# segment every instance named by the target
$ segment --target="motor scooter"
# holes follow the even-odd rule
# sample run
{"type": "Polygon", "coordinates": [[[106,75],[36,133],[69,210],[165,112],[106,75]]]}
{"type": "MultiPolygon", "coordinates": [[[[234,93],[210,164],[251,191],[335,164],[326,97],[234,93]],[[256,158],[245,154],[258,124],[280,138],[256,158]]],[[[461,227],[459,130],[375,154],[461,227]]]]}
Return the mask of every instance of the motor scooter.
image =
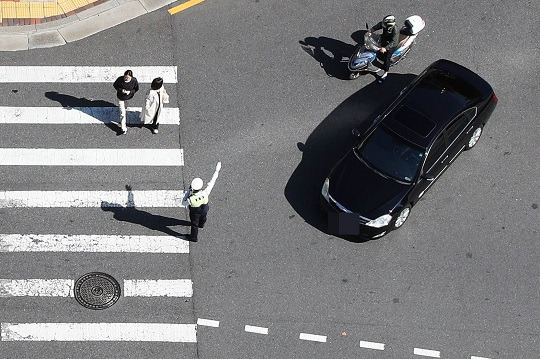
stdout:
{"type": "MultiPolygon", "coordinates": [[[[366,27],[367,31],[364,36],[364,43],[357,46],[353,54],[348,61],[348,66],[350,73],[348,78],[352,80],[357,78],[362,74],[379,72],[384,64],[384,60],[377,56],[380,46],[380,35],[371,33],[366,22],[366,27]]],[[[404,25],[400,30],[399,40],[397,48],[392,55],[390,61],[390,66],[396,65],[405,57],[411,49],[419,32],[425,28],[425,22],[419,15],[413,15],[406,19],[404,25]]]]}

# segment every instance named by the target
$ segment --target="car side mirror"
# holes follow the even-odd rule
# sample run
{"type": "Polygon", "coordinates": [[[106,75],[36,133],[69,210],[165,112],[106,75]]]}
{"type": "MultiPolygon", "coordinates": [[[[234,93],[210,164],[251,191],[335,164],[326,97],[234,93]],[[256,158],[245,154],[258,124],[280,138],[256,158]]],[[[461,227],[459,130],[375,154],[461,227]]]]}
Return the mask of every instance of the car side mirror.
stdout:
{"type": "Polygon", "coordinates": [[[353,136],[358,137],[360,137],[362,135],[360,131],[356,128],[353,128],[352,131],[353,136]]]}
{"type": "Polygon", "coordinates": [[[436,177],[428,173],[423,173],[421,177],[426,180],[429,181],[433,181],[435,178],[436,177]]]}

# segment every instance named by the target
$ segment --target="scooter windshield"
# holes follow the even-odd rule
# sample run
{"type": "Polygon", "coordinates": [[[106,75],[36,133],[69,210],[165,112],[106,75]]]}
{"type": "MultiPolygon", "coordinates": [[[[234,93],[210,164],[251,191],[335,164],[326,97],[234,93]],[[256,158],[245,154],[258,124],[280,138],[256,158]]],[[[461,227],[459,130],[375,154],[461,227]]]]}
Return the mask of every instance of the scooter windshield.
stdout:
{"type": "Polygon", "coordinates": [[[380,48],[379,42],[380,40],[380,36],[381,35],[368,32],[366,32],[364,36],[364,44],[365,48],[371,51],[377,52],[380,48]]]}

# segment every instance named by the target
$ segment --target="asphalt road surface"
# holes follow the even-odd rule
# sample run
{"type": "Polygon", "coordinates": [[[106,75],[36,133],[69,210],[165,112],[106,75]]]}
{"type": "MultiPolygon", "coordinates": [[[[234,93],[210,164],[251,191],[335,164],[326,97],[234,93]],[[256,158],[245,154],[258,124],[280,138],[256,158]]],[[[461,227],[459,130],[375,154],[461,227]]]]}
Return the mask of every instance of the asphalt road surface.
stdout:
{"type": "MultiPolygon", "coordinates": [[[[162,9],[86,39],[57,48],[0,54],[2,66],[177,66],[178,82],[166,85],[171,97],[170,107],[180,108],[180,125],[163,125],[158,136],[134,126],[126,136],[117,136],[113,125],[0,124],[1,148],[80,148],[131,149],[145,153],[152,149],[183,149],[184,166],[0,166],[1,191],[117,191],[184,190],[195,175],[209,181],[217,161],[224,163],[212,195],[208,224],[186,253],[0,252],[0,279],[57,278],[76,279],[87,272],[106,272],[121,282],[136,279],[190,279],[194,285],[192,297],[122,297],[108,309],[93,311],[80,306],[72,297],[0,297],[0,323],[160,323],[197,324],[196,344],[165,341],[0,341],[0,357],[169,358],[539,358],[538,289],[540,275],[538,234],[540,217],[537,99],[540,51],[530,16],[540,12],[537,2],[522,0],[509,4],[496,1],[467,2],[433,1],[399,4],[393,2],[223,1],[208,0],[172,16],[162,9]],[[369,124],[425,66],[442,57],[469,67],[491,83],[500,101],[475,149],[462,155],[414,208],[405,226],[376,241],[352,241],[325,233],[326,220],[317,207],[320,188],[328,171],[353,143],[351,129],[369,124]],[[393,69],[382,86],[370,74],[349,82],[341,56],[346,56],[361,37],[365,22],[374,23],[390,12],[401,21],[408,15],[420,14],[427,23],[410,55],[393,69]]],[[[0,234],[26,234],[175,236],[187,232],[185,209],[171,207],[133,208],[22,208],[0,208],[0,234]]],[[[65,107],[50,91],[71,96],[71,103],[111,107],[116,105],[111,83],[0,83],[2,106],[65,107]]]]}

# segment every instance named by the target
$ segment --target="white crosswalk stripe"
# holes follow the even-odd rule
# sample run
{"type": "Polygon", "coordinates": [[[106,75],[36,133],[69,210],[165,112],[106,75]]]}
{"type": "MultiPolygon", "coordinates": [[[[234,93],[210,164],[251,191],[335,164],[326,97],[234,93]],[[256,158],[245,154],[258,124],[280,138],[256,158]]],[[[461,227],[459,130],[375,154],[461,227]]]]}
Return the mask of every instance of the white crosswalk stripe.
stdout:
{"type": "Polygon", "coordinates": [[[189,242],[181,240],[177,237],[170,236],[112,235],[69,235],[47,234],[0,234],[0,252],[77,252],[102,253],[189,253],[189,242]]]}
{"type": "MultiPolygon", "coordinates": [[[[22,253],[39,253],[40,258],[47,255],[114,256],[146,257],[139,263],[134,259],[133,266],[159,265],[159,258],[174,256],[188,256],[190,243],[182,235],[94,234],[0,233],[0,252],[5,258],[22,253]]],[[[62,170],[66,166],[108,173],[113,167],[127,171],[126,167],[136,167],[130,173],[135,173],[139,167],[155,167],[158,178],[159,168],[183,167],[184,155],[182,148],[149,148],[142,142],[139,148],[104,148],[100,145],[89,148],[64,148],[61,144],[54,147],[33,143],[30,137],[24,135],[14,148],[0,148],[0,170],[8,169],[11,176],[21,166],[62,170]]],[[[126,323],[124,319],[116,323],[113,316],[105,323],[77,323],[55,322],[55,314],[51,313],[52,322],[5,322],[0,318],[1,341],[125,341],[195,343],[197,324],[177,323],[126,323]]],[[[0,189],[0,209],[15,210],[60,209],[95,208],[115,212],[115,208],[186,208],[182,202],[184,192],[180,189],[160,188],[118,191],[107,187],[106,174],[99,190],[86,190],[82,182],[79,190],[24,188],[27,190],[0,189]]],[[[140,84],[149,84],[156,77],[162,77],[169,93],[174,93],[172,86],[178,82],[176,66],[0,66],[0,83],[42,83],[54,88],[54,84],[86,84],[85,88],[91,88],[91,84],[113,83],[127,69],[131,69],[140,84]]],[[[24,106],[0,106],[0,126],[21,125],[39,125],[31,127],[50,131],[55,126],[64,126],[63,134],[68,125],[85,126],[83,131],[99,129],[98,125],[119,124],[119,107],[33,107],[26,101],[24,106]]],[[[75,281],[69,274],[78,270],[49,278],[36,267],[36,275],[21,279],[15,272],[0,279],[0,306],[5,299],[22,300],[29,298],[36,300],[74,300],[75,281]]],[[[153,274],[139,276],[129,275],[125,278],[116,278],[121,285],[121,296],[147,302],[161,298],[177,299],[193,297],[193,284],[190,278],[174,278],[174,273],[155,274],[155,268],[153,274]]],[[[180,122],[180,108],[165,105],[160,118],[160,124],[178,126],[180,122]]],[[[127,107],[127,124],[140,125],[141,107],[127,107]]],[[[179,260],[188,267],[180,272],[189,273],[189,260],[179,260]]],[[[8,321],[16,321],[18,312],[12,312],[8,321]]],[[[16,225],[2,227],[17,232],[16,225]]],[[[116,268],[116,275],[122,274],[122,268],[116,268]]],[[[155,183],[163,183],[162,179],[156,178],[155,183]]],[[[141,104],[144,97],[138,94],[141,104]]],[[[148,213],[141,210],[132,213],[148,213]]],[[[16,178],[9,183],[18,183],[16,178]]],[[[150,86],[142,85],[141,90],[150,86]]]]}
{"type": "MultiPolygon", "coordinates": [[[[73,289],[75,281],[71,279],[0,279],[0,297],[24,297],[28,296],[47,297],[74,297],[73,289]]],[[[140,280],[124,280],[124,290],[123,295],[126,297],[157,297],[161,296],[168,297],[191,297],[193,293],[192,284],[191,280],[186,279],[178,280],[167,280],[163,279],[155,280],[144,279],[140,280]]]]}
{"type": "Polygon", "coordinates": [[[0,83],[95,83],[112,83],[128,69],[132,70],[139,83],[151,83],[154,78],[158,76],[163,78],[164,83],[177,83],[177,68],[174,66],[118,66],[113,67],[91,66],[0,66],[0,83]]]}
{"type": "Polygon", "coordinates": [[[190,324],[142,323],[0,323],[2,341],[136,341],[159,342],[181,342],[192,343],[196,342],[196,324],[190,324]]]}
{"type": "Polygon", "coordinates": [[[174,208],[183,207],[182,201],[184,193],[180,191],[172,190],[150,190],[144,191],[139,191],[8,191],[0,192],[0,208],[23,208],[27,207],[48,208],[100,208],[123,207],[170,207],[174,208]]]}
{"type": "MultiPolygon", "coordinates": [[[[101,124],[118,123],[119,115],[119,109],[116,107],[7,107],[0,107],[0,124],[101,124]]],[[[164,107],[160,116],[159,124],[179,124],[179,109],[171,107],[164,107]]],[[[127,107],[127,124],[140,124],[140,119],[141,107],[127,107]]]]}

